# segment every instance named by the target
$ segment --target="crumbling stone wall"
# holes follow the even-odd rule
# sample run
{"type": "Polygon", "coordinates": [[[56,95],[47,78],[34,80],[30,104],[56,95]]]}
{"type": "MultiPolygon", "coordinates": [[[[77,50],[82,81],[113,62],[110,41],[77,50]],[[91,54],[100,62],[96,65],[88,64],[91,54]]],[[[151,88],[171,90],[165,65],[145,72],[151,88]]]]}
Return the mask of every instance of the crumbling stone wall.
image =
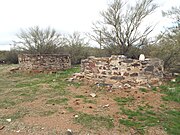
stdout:
{"type": "Polygon", "coordinates": [[[18,59],[20,66],[20,70],[31,72],[55,72],[61,70],[67,69],[71,67],[71,63],[70,56],[68,55],[50,54],[20,54],[19,56],[18,54],[18,59]]]}
{"type": "Polygon", "coordinates": [[[146,59],[142,61],[140,60],[126,58],[125,56],[120,56],[114,55],[110,57],[97,58],[95,57],[89,57],[88,59],[82,60],[81,65],[81,71],[84,77],[85,78],[91,80],[97,81],[100,84],[109,85],[113,87],[130,87],[138,85],[149,85],[158,84],[163,76],[163,70],[164,72],[163,65],[163,61],[159,59],[156,58],[152,59],[146,59]]]}

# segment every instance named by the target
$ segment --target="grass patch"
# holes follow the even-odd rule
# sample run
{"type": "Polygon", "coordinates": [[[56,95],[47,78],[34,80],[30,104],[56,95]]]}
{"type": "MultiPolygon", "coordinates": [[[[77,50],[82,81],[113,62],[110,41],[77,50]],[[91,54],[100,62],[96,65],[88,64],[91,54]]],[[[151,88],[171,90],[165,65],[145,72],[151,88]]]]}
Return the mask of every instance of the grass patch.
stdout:
{"type": "Polygon", "coordinates": [[[87,98],[83,95],[76,95],[75,98],[87,98]]]}
{"type": "Polygon", "coordinates": [[[53,85],[53,87],[51,84],[52,89],[50,93],[49,93],[52,97],[52,95],[55,96],[61,96],[69,94],[69,91],[66,90],[66,86],[67,87],[65,83],[63,84],[62,85],[62,81],[61,83],[53,85]]]}
{"type": "Polygon", "coordinates": [[[22,82],[17,84],[16,83],[16,88],[22,88],[27,87],[31,87],[36,85],[40,83],[38,82],[22,82]]]}
{"type": "Polygon", "coordinates": [[[152,87],[152,89],[151,87],[152,91],[157,91],[157,87],[152,87]]]}
{"type": "Polygon", "coordinates": [[[180,131],[180,111],[176,110],[169,110],[163,115],[162,116],[162,124],[165,129],[169,134],[174,135],[179,135],[180,131]]]}
{"type": "Polygon", "coordinates": [[[163,91],[163,93],[167,94],[165,95],[167,96],[163,96],[162,99],[166,101],[174,101],[180,103],[180,86],[178,87],[168,88],[168,89],[163,91]]]}
{"type": "Polygon", "coordinates": [[[136,110],[131,110],[123,108],[121,108],[121,113],[128,116],[128,118],[126,119],[121,119],[120,118],[119,123],[135,129],[140,133],[142,134],[146,131],[143,130],[148,127],[153,126],[159,125],[160,119],[159,121],[159,117],[156,114],[156,113],[151,110],[148,110],[144,108],[139,108],[136,110]]]}
{"type": "Polygon", "coordinates": [[[175,82],[170,82],[166,84],[168,85],[164,85],[160,86],[161,92],[167,95],[165,96],[163,96],[162,99],[166,101],[174,101],[180,103],[180,77],[177,77],[175,82]]]}
{"type": "Polygon", "coordinates": [[[65,107],[66,110],[71,113],[76,111],[71,107],[65,107]]]}
{"type": "Polygon", "coordinates": [[[52,115],[58,111],[54,110],[49,110],[47,111],[39,112],[39,115],[43,117],[45,116],[49,116],[52,115]]]}
{"type": "Polygon", "coordinates": [[[70,85],[72,85],[77,88],[80,88],[78,87],[82,86],[82,82],[65,82],[68,83],[70,85]]]}
{"type": "Polygon", "coordinates": [[[28,112],[26,110],[22,109],[23,110],[20,110],[13,114],[8,116],[7,118],[11,118],[13,120],[19,119],[24,117],[28,112]]]}
{"type": "Polygon", "coordinates": [[[97,101],[95,100],[91,100],[86,98],[83,100],[84,102],[85,103],[97,104],[97,101]]]}
{"type": "Polygon", "coordinates": [[[6,119],[11,119],[11,121],[15,121],[15,120],[23,118],[28,112],[26,109],[22,109],[20,110],[19,110],[16,112],[12,114],[7,115],[0,117],[0,124],[4,124],[7,123],[6,119]]]}
{"type": "Polygon", "coordinates": [[[140,88],[138,89],[142,92],[147,92],[149,91],[145,88],[140,88]]]}
{"type": "Polygon", "coordinates": [[[75,118],[75,122],[80,124],[88,128],[95,129],[97,129],[101,127],[105,127],[105,128],[109,129],[114,127],[113,120],[110,116],[105,116],[107,117],[103,116],[93,115],[83,113],[79,113],[77,118],[75,118]]]}
{"type": "Polygon", "coordinates": [[[79,98],[83,99],[84,104],[85,103],[89,103],[96,104],[97,103],[95,99],[93,100],[87,98],[86,96],[82,95],[76,95],[75,98],[79,98]]]}
{"type": "Polygon", "coordinates": [[[68,99],[66,98],[60,98],[56,99],[53,99],[47,100],[46,104],[54,104],[52,105],[59,104],[67,104],[68,99]]]}
{"type": "Polygon", "coordinates": [[[134,97],[127,97],[129,98],[123,97],[117,97],[114,99],[118,104],[119,105],[124,105],[128,103],[131,103],[134,99],[134,97]]]}
{"type": "Polygon", "coordinates": [[[15,103],[17,102],[12,101],[12,99],[3,99],[5,100],[0,100],[0,108],[6,108],[11,107],[17,104],[15,103]]]}

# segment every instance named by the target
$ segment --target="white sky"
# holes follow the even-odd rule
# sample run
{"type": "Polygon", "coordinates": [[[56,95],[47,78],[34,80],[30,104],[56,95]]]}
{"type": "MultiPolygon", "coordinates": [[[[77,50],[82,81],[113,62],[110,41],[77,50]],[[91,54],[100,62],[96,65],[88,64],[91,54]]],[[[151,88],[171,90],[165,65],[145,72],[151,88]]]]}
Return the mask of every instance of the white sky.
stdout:
{"type": "MultiPolygon", "coordinates": [[[[96,21],[100,17],[99,12],[107,8],[107,4],[112,0],[0,0],[0,50],[5,50],[10,48],[10,43],[12,43],[12,40],[16,39],[16,33],[18,33],[21,28],[24,29],[37,25],[43,28],[45,28],[49,26],[56,29],[57,31],[65,33],[73,33],[74,31],[85,32],[91,32],[92,22],[96,21]]],[[[152,16],[147,19],[147,23],[158,23],[152,35],[159,33],[164,27],[170,25],[171,21],[167,19],[162,17],[161,12],[162,10],[166,10],[171,9],[172,6],[180,6],[180,0],[154,0],[160,6],[156,12],[152,16]]],[[[135,0],[129,0],[130,2],[135,0]]]]}

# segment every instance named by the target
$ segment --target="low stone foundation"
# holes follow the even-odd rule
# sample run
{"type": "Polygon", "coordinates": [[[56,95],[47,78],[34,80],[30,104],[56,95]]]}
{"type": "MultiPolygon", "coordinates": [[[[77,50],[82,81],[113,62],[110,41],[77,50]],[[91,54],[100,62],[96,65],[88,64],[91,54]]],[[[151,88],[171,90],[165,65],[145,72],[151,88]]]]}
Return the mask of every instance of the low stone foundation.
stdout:
{"type": "Polygon", "coordinates": [[[71,63],[70,56],[68,55],[50,54],[39,54],[41,55],[35,54],[21,54],[17,56],[19,57],[18,58],[20,66],[20,70],[28,72],[40,73],[41,72],[56,72],[60,70],[63,70],[71,68],[71,63]]]}
{"type": "MultiPolygon", "coordinates": [[[[125,56],[120,56],[114,55],[110,57],[95,58],[97,57],[89,57],[88,59],[82,60],[81,65],[81,79],[82,77],[86,79],[95,81],[98,85],[107,85],[116,88],[123,87],[131,87],[139,85],[145,85],[143,86],[152,85],[159,85],[161,77],[162,79],[164,70],[163,65],[163,61],[159,59],[156,58],[152,59],[145,59],[144,61],[133,59],[126,58],[125,56]]],[[[78,78],[78,76],[75,77],[78,78]]]]}

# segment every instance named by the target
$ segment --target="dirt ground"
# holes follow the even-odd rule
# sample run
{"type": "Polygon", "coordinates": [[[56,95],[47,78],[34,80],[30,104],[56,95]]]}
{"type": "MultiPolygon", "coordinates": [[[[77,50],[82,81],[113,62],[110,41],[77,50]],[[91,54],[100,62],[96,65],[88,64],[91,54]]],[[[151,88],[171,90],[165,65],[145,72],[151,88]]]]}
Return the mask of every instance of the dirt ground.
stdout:
{"type": "MultiPolygon", "coordinates": [[[[157,124],[154,126],[144,126],[144,132],[139,132],[135,127],[131,126],[127,126],[123,124],[120,124],[119,120],[128,118],[127,114],[120,113],[120,108],[124,108],[128,110],[135,110],[139,107],[148,107],[157,114],[166,107],[166,108],[179,109],[179,104],[175,102],[171,102],[163,101],[162,98],[163,94],[158,91],[153,91],[149,89],[142,91],[138,88],[130,89],[114,89],[110,91],[105,88],[100,88],[94,85],[87,82],[82,82],[79,86],[68,84],[65,90],[69,93],[56,95],[57,93],[52,90],[51,86],[56,84],[52,81],[51,85],[48,83],[38,84],[38,92],[32,96],[33,100],[29,100],[17,103],[11,106],[3,107],[0,108],[0,115],[1,119],[0,128],[0,135],[64,135],[68,134],[67,130],[71,130],[73,135],[133,135],[137,134],[158,135],[166,135],[167,133],[164,129],[161,124],[157,124]],[[86,123],[81,122],[82,119],[81,114],[93,115],[92,119],[97,116],[108,117],[112,118],[113,127],[108,128],[104,126],[103,121],[99,127],[98,122],[94,122],[86,123]],[[119,103],[114,99],[116,98],[128,99],[130,101],[123,101],[119,103]],[[59,98],[64,99],[61,103],[49,99],[57,99],[59,98]],[[93,97],[89,94],[94,93],[97,95],[93,97]],[[42,94],[39,89],[43,90],[42,94]],[[11,118],[10,122],[6,121],[11,118]]],[[[20,98],[22,95],[17,97],[17,96],[14,92],[13,96],[10,89],[13,89],[13,80],[10,74],[8,74],[10,78],[7,79],[12,83],[12,86],[8,88],[1,86],[1,91],[6,88],[6,92],[1,92],[0,99],[6,99],[10,97],[13,101],[16,101],[16,98],[20,98]]],[[[21,87],[21,89],[16,89],[17,92],[24,89],[27,87],[21,87]]],[[[91,118],[87,119],[87,120],[91,121],[91,118]]],[[[104,123],[108,122],[104,120],[104,123]]]]}

